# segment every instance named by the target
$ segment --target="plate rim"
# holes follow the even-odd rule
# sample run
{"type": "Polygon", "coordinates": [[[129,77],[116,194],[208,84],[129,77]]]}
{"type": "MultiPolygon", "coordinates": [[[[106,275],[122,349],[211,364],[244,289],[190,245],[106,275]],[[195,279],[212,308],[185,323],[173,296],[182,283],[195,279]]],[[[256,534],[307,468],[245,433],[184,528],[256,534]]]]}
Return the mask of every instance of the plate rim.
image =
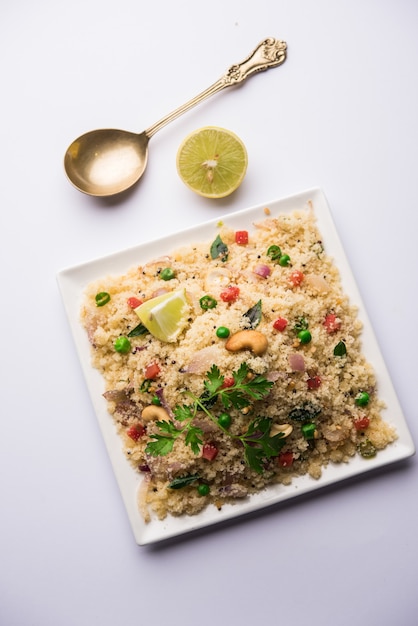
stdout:
{"type": "Polygon", "coordinates": [[[93,406],[136,542],[140,546],[155,543],[250,514],[299,496],[365,474],[408,458],[415,454],[415,445],[359,290],[333,219],[328,202],[321,187],[314,187],[294,194],[218,216],[179,231],[64,268],[57,272],[56,277],[78,356],[93,406]],[[104,392],[104,381],[100,373],[91,366],[90,347],[86,333],[79,320],[79,313],[83,291],[91,281],[111,274],[118,275],[134,265],[155,258],[158,247],[165,247],[166,253],[193,241],[205,241],[210,239],[210,229],[217,229],[220,223],[230,226],[249,219],[253,225],[256,215],[259,221],[268,217],[263,211],[268,206],[272,215],[304,208],[310,200],[327,254],[333,259],[340,275],[343,290],[358,310],[358,316],[363,324],[361,339],[363,353],[374,369],[380,390],[384,390],[386,408],[383,413],[396,409],[397,417],[385,420],[396,426],[398,439],[373,459],[366,460],[355,457],[348,464],[330,465],[323,469],[322,476],[316,480],[306,476],[296,477],[290,486],[275,485],[238,503],[224,506],[220,512],[214,507],[209,507],[195,516],[169,517],[164,520],[153,519],[148,525],[143,520],[136,504],[136,493],[142,478],[130,465],[122,451],[122,443],[99,389],[104,392]],[[124,268],[113,271],[104,268],[117,267],[122,264],[124,268]]]}

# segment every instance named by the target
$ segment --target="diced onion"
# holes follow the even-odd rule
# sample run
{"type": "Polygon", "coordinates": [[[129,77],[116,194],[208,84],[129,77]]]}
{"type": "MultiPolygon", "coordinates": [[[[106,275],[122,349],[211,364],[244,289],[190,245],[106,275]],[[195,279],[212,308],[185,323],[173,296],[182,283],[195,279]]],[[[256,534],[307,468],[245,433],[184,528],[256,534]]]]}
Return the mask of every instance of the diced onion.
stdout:
{"type": "Polygon", "coordinates": [[[309,274],[305,276],[306,283],[313,289],[320,293],[324,293],[328,292],[330,287],[328,282],[323,276],[316,274],[309,274]]]}
{"type": "Polygon", "coordinates": [[[170,291],[168,288],[163,287],[156,290],[151,294],[151,298],[154,298],[167,293],[170,291]]]}
{"type": "Polygon", "coordinates": [[[205,289],[209,294],[217,293],[221,289],[222,289],[230,283],[231,279],[231,272],[226,268],[216,268],[210,270],[207,274],[205,278],[205,289]]]}
{"type": "Polygon", "coordinates": [[[339,426],[334,427],[336,428],[326,427],[322,428],[322,433],[325,439],[333,443],[338,443],[342,441],[347,438],[348,434],[347,428],[339,426]]]}
{"type": "Polygon", "coordinates": [[[292,371],[304,372],[305,370],[305,361],[303,355],[302,355],[298,353],[291,353],[288,358],[290,367],[291,367],[292,371]]]}
{"type": "Polygon", "coordinates": [[[264,264],[260,264],[253,268],[253,273],[262,278],[266,278],[271,274],[271,270],[269,266],[264,264]]]}
{"type": "Polygon", "coordinates": [[[203,374],[210,369],[211,365],[219,360],[219,356],[218,349],[214,346],[208,346],[194,353],[191,358],[188,364],[183,368],[182,367],[182,372],[186,373],[203,374]]]}

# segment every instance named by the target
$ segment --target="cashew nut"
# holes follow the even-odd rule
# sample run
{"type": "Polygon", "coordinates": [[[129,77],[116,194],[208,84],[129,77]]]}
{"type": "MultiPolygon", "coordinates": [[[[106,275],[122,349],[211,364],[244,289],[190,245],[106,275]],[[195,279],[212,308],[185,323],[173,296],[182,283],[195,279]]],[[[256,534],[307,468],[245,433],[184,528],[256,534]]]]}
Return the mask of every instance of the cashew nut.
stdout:
{"type": "Polygon", "coordinates": [[[288,424],[273,424],[270,430],[270,436],[273,437],[278,434],[282,433],[284,438],[289,436],[292,433],[293,429],[292,425],[288,424]]]}
{"type": "Polygon", "coordinates": [[[258,356],[262,355],[266,351],[268,344],[266,336],[259,331],[253,330],[242,330],[230,336],[225,345],[226,349],[232,352],[236,352],[244,349],[248,349],[258,356]]]}
{"type": "Polygon", "coordinates": [[[148,422],[152,420],[159,421],[171,421],[168,412],[162,406],[154,405],[148,405],[142,410],[141,417],[144,422],[148,422]]]}

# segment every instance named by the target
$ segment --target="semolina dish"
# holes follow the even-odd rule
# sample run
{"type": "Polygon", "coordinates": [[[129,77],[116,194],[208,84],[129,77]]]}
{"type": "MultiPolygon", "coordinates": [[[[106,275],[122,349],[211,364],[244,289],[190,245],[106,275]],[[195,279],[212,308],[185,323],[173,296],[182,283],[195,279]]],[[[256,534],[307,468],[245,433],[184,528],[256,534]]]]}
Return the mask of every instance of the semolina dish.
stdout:
{"type": "Polygon", "coordinates": [[[143,477],[138,490],[138,507],[145,519],[197,514],[206,507],[234,503],[279,482],[285,490],[294,477],[307,474],[315,481],[329,463],[347,463],[356,455],[370,459],[397,438],[393,428],[382,419],[383,403],[379,398],[374,371],[361,352],[361,326],[356,310],[343,292],[338,271],[323,245],[312,206],[273,217],[268,213],[249,230],[234,231],[220,223],[210,242],[194,243],[128,270],[125,275],[104,277],[86,287],[80,318],[90,340],[93,366],[101,372],[105,382],[105,397],[127,459],[143,477]]]}

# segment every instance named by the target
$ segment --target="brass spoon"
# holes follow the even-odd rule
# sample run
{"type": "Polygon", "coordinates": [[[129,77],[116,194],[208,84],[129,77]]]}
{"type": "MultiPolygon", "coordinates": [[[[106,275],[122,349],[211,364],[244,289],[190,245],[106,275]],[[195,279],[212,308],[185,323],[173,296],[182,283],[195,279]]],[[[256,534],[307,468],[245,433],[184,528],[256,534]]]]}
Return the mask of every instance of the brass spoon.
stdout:
{"type": "Polygon", "coordinates": [[[285,61],[287,46],[285,42],[268,37],[240,64],[232,65],[224,76],[203,92],[156,123],[146,130],[139,134],[113,129],[102,129],[91,131],[77,138],[67,149],[64,160],[65,171],[71,183],[82,192],[94,196],[110,196],[126,190],[136,183],[141,177],[147,165],[149,140],[158,130],[208,97],[227,87],[241,83],[249,76],[256,72],[280,65],[285,61]]]}

